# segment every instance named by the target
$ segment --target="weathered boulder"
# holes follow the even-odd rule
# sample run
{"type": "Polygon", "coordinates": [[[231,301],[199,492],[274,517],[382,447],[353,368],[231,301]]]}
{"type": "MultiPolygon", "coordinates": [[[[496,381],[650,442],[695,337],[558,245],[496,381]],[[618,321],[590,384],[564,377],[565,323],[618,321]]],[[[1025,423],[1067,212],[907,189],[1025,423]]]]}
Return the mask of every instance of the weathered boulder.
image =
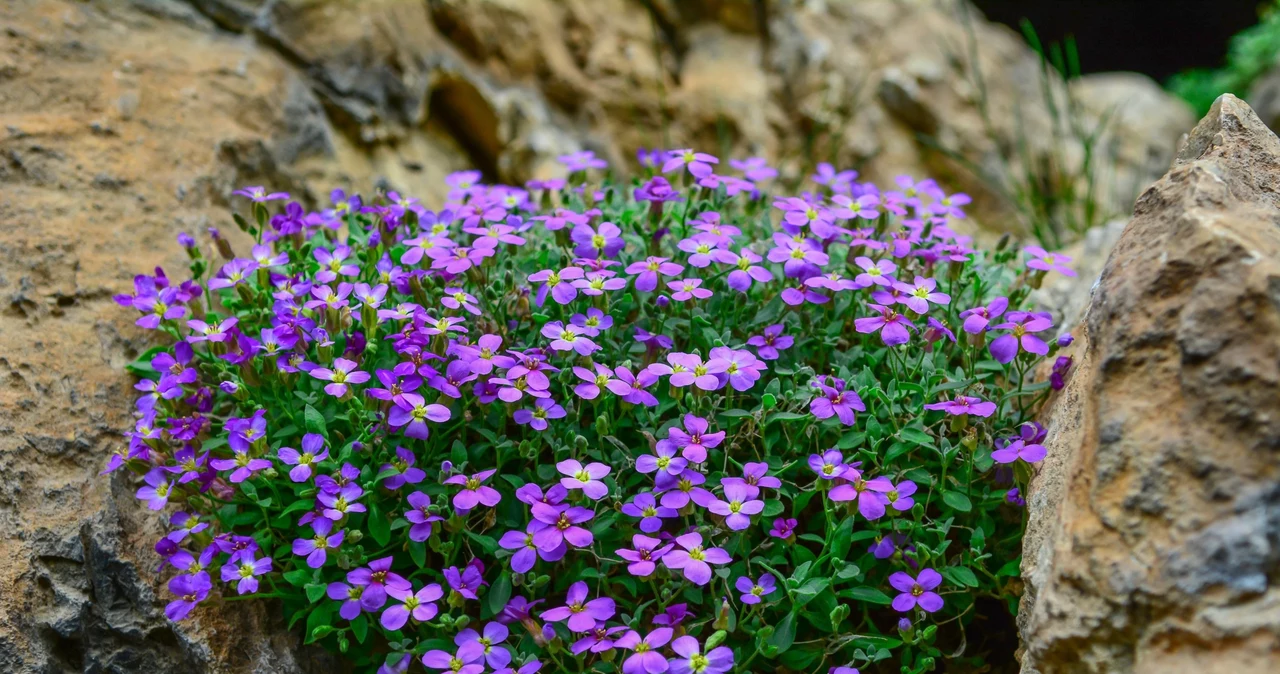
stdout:
{"type": "Polygon", "coordinates": [[[1183,144],[1170,171],[1139,199],[1133,217],[1103,269],[1076,345],[1077,372],[1048,410],[1049,456],[1029,489],[1030,525],[1024,547],[1023,574],[1027,589],[1019,615],[1023,672],[1274,672],[1280,669],[1280,444],[1280,141],[1240,99],[1224,94],[1183,144]]]}

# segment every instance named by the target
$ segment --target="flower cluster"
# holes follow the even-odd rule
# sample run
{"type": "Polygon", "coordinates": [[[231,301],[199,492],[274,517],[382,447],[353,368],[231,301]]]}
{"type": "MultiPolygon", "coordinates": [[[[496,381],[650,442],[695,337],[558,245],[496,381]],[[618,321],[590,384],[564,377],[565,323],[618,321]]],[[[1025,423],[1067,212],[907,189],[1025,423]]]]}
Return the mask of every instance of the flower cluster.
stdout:
{"type": "Polygon", "coordinates": [[[646,672],[850,671],[896,656],[906,672],[931,668],[949,632],[971,622],[977,594],[1010,597],[1021,529],[1019,492],[1044,454],[1044,429],[1030,421],[1040,402],[1067,377],[1070,360],[1059,360],[1050,381],[1032,382],[1035,365],[1070,340],[1048,340],[1052,321],[1024,306],[1030,289],[1068,260],[1037,249],[977,251],[953,227],[969,198],[905,176],[887,191],[824,164],[812,178],[818,189],[795,196],[768,195],[775,172],[761,158],[727,162],[694,150],[641,152],[642,178],[620,183],[590,151],[562,157],[567,177],[514,186],[484,184],[476,171],[452,174],[438,211],[395,191],[367,199],[337,190],[327,208],[314,209],[258,186],[240,190],[250,213],[234,218],[244,237],[211,231],[213,253],[182,234],[192,277],[178,283],[158,269],[116,300],[165,341],[129,365],[139,378],[135,425],[103,471],[135,474],[137,496],[150,510],[176,510],[156,551],[173,571],[168,617],[181,621],[215,594],[273,596],[306,638],[338,648],[362,671],[520,672],[555,671],[646,672]]]}

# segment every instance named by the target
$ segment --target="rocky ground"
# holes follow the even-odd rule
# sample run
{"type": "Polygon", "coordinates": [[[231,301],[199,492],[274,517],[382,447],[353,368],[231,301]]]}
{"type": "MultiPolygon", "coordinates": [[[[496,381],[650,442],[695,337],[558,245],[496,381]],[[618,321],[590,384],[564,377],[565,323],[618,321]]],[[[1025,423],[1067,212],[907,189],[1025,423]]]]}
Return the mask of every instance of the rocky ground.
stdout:
{"type": "MultiPolygon", "coordinates": [[[[624,166],[638,147],[691,145],[732,156],[764,155],[782,167],[784,179],[798,179],[815,160],[830,160],[883,182],[900,172],[932,175],[977,197],[975,233],[995,233],[1020,227],[1007,195],[962,167],[991,168],[1051,156],[1054,123],[1042,104],[1038,60],[1011,31],[988,24],[960,2],[895,0],[813,3],[638,0],[331,0],[13,0],[0,5],[0,421],[0,665],[0,672],[286,672],[336,670],[321,654],[300,650],[259,605],[212,606],[196,621],[173,627],[163,619],[151,546],[157,522],[136,507],[128,479],[95,476],[128,421],[132,383],[121,367],[149,344],[109,297],[130,288],[132,275],[160,264],[176,272],[183,265],[175,233],[229,225],[225,208],[232,188],[260,183],[313,201],[333,187],[400,188],[431,201],[448,171],[476,165],[494,179],[517,181],[549,174],[556,154],[588,147],[624,166]]],[[[1179,136],[1194,120],[1147,79],[1110,76],[1083,79],[1073,89],[1093,119],[1118,109],[1119,121],[1108,141],[1108,185],[1145,186],[1167,169],[1179,136]]],[[[1126,188],[1107,193],[1107,209],[1128,211],[1126,188]]]]}

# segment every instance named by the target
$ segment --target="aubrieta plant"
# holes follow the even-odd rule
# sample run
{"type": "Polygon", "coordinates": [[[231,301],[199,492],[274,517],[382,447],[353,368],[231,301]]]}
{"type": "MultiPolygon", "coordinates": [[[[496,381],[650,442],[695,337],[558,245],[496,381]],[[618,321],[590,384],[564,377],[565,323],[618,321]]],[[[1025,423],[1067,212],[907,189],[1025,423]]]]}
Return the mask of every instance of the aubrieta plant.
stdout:
{"type": "Polygon", "coordinates": [[[454,173],[440,211],[393,191],[367,200],[335,190],[330,208],[314,211],[257,186],[240,191],[251,211],[234,222],[257,242],[246,252],[212,229],[214,256],[181,234],[193,277],[176,284],[158,269],[117,301],[142,313],[136,324],[171,338],[130,365],[139,378],[135,429],[106,467],[138,475],[137,495],[151,510],[171,512],[172,532],[154,545],[172,574],[168,618],[181,621],[208,603],[271,597],[307,639],[340,650],[357,671],[648,673],[929,671],[944,657],[960,658],[980,600],[1014,610],[1023,519],[1021,489],[1044,454],[1044,431],[1030,417],[1071,366],[1061,357],[1050,380],[1031,382],[1036,365],[1070,339],[1049,342],[1051,319],[1026,309],[1027,295],[1047,273],[1071,273],[1064,258],[1039,249],[975,251],[949,227],[969,198],[905,176],[889,191],[824,165],[812,193],[772,198],[764,189],[775,173],[760,159],[727,162],[744,177],[721,175],[719,158],[690,150],[641,152],[641,178],[620,181],[589,151],[563,157],[566,177],[514,187],[481,184],[478,172],[454,173]]]}

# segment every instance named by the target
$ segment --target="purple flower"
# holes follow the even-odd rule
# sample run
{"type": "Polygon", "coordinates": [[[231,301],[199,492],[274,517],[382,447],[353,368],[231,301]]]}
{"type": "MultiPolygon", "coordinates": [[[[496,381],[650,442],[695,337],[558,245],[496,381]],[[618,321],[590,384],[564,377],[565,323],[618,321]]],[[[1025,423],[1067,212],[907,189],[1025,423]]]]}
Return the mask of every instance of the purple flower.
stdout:
{"type": "Polygon", "coordinates": [[[395,451],[396,457],[390,463],[382,464],[380,472],[384,473],[390,470],[396,471],[384,480],[383,486],[391,490],[395,490],[406,484],[417,484],[423,481],[426,476],[425,471],[415,466],[416,456],[410,451],[402,447],[396,447],[395,451]]]}
{"type": "MultiPolygon", "coordinates": [[[[588,150],[584,150],[565,155],[560,156],[556,159],[565,166],[567,171],[571,173],[591,169],[603,169],[608,167],[608,163],[602,159],[596,158],[593,152],[588,150]]],[[[495,669],[500,666],[491,664],[495,669]]]]}
{"type": "MultiPolygon", "coordinates": [[[[575,394],[584,399],[592,400],[598,397],[605,388],[607,388],[614,375],[613,371],[597,362],[594,364],[595,372],[581,367],[573,367],[573,373],[585,383],[576,385],[574,389],[575,394]]],[[[631,393],[629,385],[623,395],[631,393]]]]}
{"type": "Polygon", "coordinates": [[[487,507],[493,507],[501,501],[501,494],[495,489],[484,484],[496,471],[491,469],[469,476],[458,474],[445,479],[443,484],[461,486],[462,490],[455,494],[452,500],[455,509],[461,513],[465,513],[482,504],[487,507]]]}
{"type": "Polygon", "coordinates": [[[729,163],[732,168],[743,172],[743,176],[747,179],[753,182],[762,182],[773,178],[777,176],[778,172],[774,169],[768,166],[766,159],[759,157],[753,157],[743,160],[730,160],[729,163]]]}
{"type": "Polygon", "coordinates": [[[859,512],[868,520],[880,519],[885,513],[888,500],[884,494],[893,490],[893,485],[887,478],[879,477],[864,481],[856,470],[850,473],[849,481],[838,485],[829,492],[828,497],[832,502],[839,502],[856,501],[859,512]]]}
{"type": "Polygon", "coordinates": [[[1061,390],[1065,385],[1065,377],[1074,362],[1071,356],[1059,356],[1054,363],[1050,377],[1050,383],[1053,390],[1061,390]]]}
{"type": "Polygon", "coordinates": [[[674,352],[668,354],[666,358],[668,364],[654,363],[648,366],[647,370],[657,376],[670,375],[669,382],[672,386],[679,387],[694,385],[703,390],[710,391],[720,388],[722,384],[716,375],[727,370],[728,363],[722,360],[714,359],[706,363],[696,354],[674,352]]]}
{"type": "Polygon", "coordinates": [[[661,173],[669,173],[682,167],[687,167],[689,173],[696,177],[701,178],[711,174],[712,170],[710,164],[719,164],[719,159],[709,154],[697,152],[691,149],[669,150],[667,160],[661,167],[661,173]]]}
{"type": "Polygon", "coordinates": [[[642,261],[633,263],[624,269],[627,274],[637,275],[635,286],[638,291],[651,292],[657,288],[659,274],[670,277],[680,274],[685,268],[681,265],[671,262],[667,258],[657,257],[649,257],[642,261]]]}
{"type": "Polygon", "coordinates": [[[309,432],[302,437],[302,452],[289,447],[281,447],[278,451],[279,459],[286,464],[294,466],[289,473],[290,479],[297,483],[305,482],[310,479],[314,465],[327,459],[329,455],[328,449],[325,445],[325,440],[323,436],[309,432]]]}
{"type": "Polygon", "coordinates": [[[537,546],[534,540],[534,534],[527,531],[512,530],[505,533],[499,540],[499,544],[502,548],[515,551],[512,556],[511,561],[512,570],[518,573],[524,573],[531,570],[539,557],[548,562],[556,562],[563,558],[568,548],[563,543],[552,550],[543,550],[537,546]]]}
{"type": "Polygon", "coordinates": [[[315,274],[315,279],[320,283],[329,283],[337,279],[339,275],[344,276],[358,276],[361,269],[355,264],[344,264],[351,253],[351,248],[340,244],[331,252],[323,248],[316,248],[313,255],[322,268],[315,274]]]}
{"type": "Polygon", "coordinates": [[[363,489],[355,484],[350,483],[341,487],[337,493],[331,493],[324,491],[317,495],[318,504],[323,507],[322,513],[326,518],[336,521],[342,520],[349,513],[366,512],[366,507],[362,504],[355,502],[356,499],[363,495],[363,489]]]}
{"type": "Polygon", "coordinates": [[[893,508],[900,512],[905,512],[910,510],[915,502],[912,496],[917,490],[917,486],[912,480],[904,480],[896,485],[889,491],[885,493],[885,497],[893,508]]]}
{"type": "Polygon", "coordinates": [[[474,346],[457,346],[460,356],[469,363],[470,371],[478,375],[488,375],[496,368],[506,369],[516,365],[516,359],[500,354],[503,342],[502,337],[492,334],[485,334],[478,338],[474,346]]]}
{"type": "Polygon", "coordinates": [[[1020,438],[1009,442],[1004,446],[993,451],[991,455],[992,459],[998,463],[1005,464],[1012,463],[1019,459],[1029,463],[1035,463],[1044,459],[1047,455],[1047,449],[1041,444],[1032,444],[1020,438]]]}
{"type": "Polygon", "coordinates": [[[814,242],[808,239],[797,240],[782,233],[776,233],[774,237],[775,247],[768,252],[767,259],[771,262],[784,264],[784,273],[789,277],[795,278],[820,273],[820,267],[827,264],[829,258],[814,242]]]}
{"type": "Polygon", "coordinates": [[[474,315],[478,316],[482,313],[477,304],[477,299],[472,295],[460,288],[446,288],[440,303],[447,308],[454,309],[462,309],[474,315]]]}
{"type": "MultiPolygon", "coordinates": [[[[707,460],[707,449],[719,446],[726,437],[726,433],[721,431],[708,434],[709,424],[706,419],[687,413],[684,418],[684,428],[672,427],[668,432],[668,440],[681,450],[684,458],[693,463],[701,463],[707,460]]],[[[668,471],[675,475],[679,471],[668,471]]]]}
{"type": "Polygon", "coordinates": [[[758,265],[763,260],[759,255],[744,246],[738,254],[727,250],[717,251],[716,260],[722,263],[732,265],[736,267],[727,277],[727,284],[731,289],[743,292],[749,290],[753,282],[766,283],[774,280],[773,273],[765,267],[758,265]]]}
{"type": "Polygon", "coordinates": [[[258,577],[272,570],[272,560],[269,556],[261,559],[255,559],[252,552],[240,557],[238,562],[228,562],[222,566],[221,575],[223,582],[236,582],[237,593],[241,595],[253,593],[257,591],[259,587],[258,577]]]}
{"type": "Polygon", "coordinates": [[[560,405],[550,398],[538,398],[534,400],[533,409],[521,409],[516,411],[513,416],[514,420],[520,425],[528,425],[535,430],[542,431],[548,428],[548,419],[558,419],[566,416],[566,410],[560,405]]]}
{"type": "Polygon", "coordinates": [[[430,650],[422,656],[421,661],[424,666],[430,669],[450,672],[454,674],[481,674],[486,669],[482,663],[484,656],[484,647],[478,642],[471,642],[459,647],[455,655],[443,650],[430,650]]]}
{"type": "Polygon", "coordinates": [[[731,557],[721,548],[704,548],[701,534],[694,532],[677,537],[674,542],[682,549],[675,549],[662,557],[663,563],[672,570],[682,570],[685,578],[698,585],[706,585],[712,578],[711,564],[721,565],[731,563],[731,557]]]}
{"type": "Polygon", "coordinates": [[[357,384],[366,382],[371,378],[368,373],[355,369],[359,366],[355,362],[339,357],[334,360],[333,369],[321,368],[314,368],[308,373],[315,378],[332,382],[324,387],[325,392],[336,397],[343,397],[348,391],[348,384],[357,384]]]}
{"type": "Polygon", "coordinates": [[[511,661],[511,655],[509,651],[496,645],[505,641],[509,635],[508,627],[499,622],[490,622],[485,625],[482,634],[470,628],[462,630],[455,636],[455,645],[464,646],[471,643],[478,643],[483,649],[484,656],[488,665],[496,670],[507,666],[511,661]]]}
{"type": "Polygon", "coordinates": [[[776,518],[773,523],[772,528],[769,532],[769,536],[781,539],[788,539],[794,535],[794,531],[798,525],[798,520],[791,518],[776,518]]]}
{"type": "Polygon", "coordinates": [[[666,473],[658,473],[655,487],[655,491],[662,494],[661,502],[663,506],[677,510],[684,508],[691,500],[701,506],[706,507],[716,500],[715,496],[700,485],[704,484],[706,480],[705,476],[693,470],[687,469],[677,477],[666,473]]]}
{"type": "Polygon", "coordinates": [[[622,665],[622,674],[660,674],[667,671],[669,666],[665,658],[658,651],[672,639],[673,629],[662,627],[654,630],[643,638],[633,629],[614,642],[616,647],[632,651],[632,655],[628,656],[622,665]]]}
{"type": "Polygon", "coordinates": [[[972,415],[982,417],[991,417],[996,411],[997,407],[995,403],[980,400],[980,398],[958,395],[953,399],[925,405],[926,410],[944,411],[949,415],[957,416],[972,415]]]}
{"type": "Polygon", "coordinates": [[[370,561],[368,567],[354,569],[348,572],[346,580],[354,586],[362,587],[360,602],[362,610],[373,612],[380,609],[385,605],[387,596],[393,589],[405,593],[412,588],[408,580],[390,570],[393,560],[392,556],[370,561]]]}
{"type": "Polygon", "coordinates": [[[422,492],[413,492],[406,498],[411,508],[405,512],[405,519],[411,524],[409,534],[410,540],[417,542],[425,541],[431,536],[434,522],[443,521],[442,517],[431,514],[428,509],[431,504],[430,496],[422,492]]]}
{"type": "Polygon", "coordinates": [[[591,600],[587,599],[589,592],[586,582],[579,581],[572,584],[567,593],[565,605],[542,612],[539,617],[548,622],[566,621],[570,631],[581,633],[592,629],[599,622],[608,621],[615,613],[616,607],[613,599],[606,597],[600,597],[591,600]]]}
{"type": "Polygon", "coordinates": [[[473,600],[478,598],[476,591],[479,587],[486,584],[482,577],[484,566],[480,559],[473,559],[460,571],[455,567],[446,568],[443,574],[452,590],[462,597],[473,600]]]}
{"type": "Polygon", "coordinates": [[[289,194],[284,192],[268,193],[264,187],[260,186],[250,186],[233,191],[232,194],[246,197],[257,203],[261,203],[274,200],[284,200],[289,198],[289,194]]]}
{"type": "Polygon", "coordinates": [[[534,520],[529,526],[535,535],[533,541],[538,548],[544,551],[555,551],[566,543],[578,548],[590,546],[594,539],[592,533],[579,525],[594,518],[594,512],[585,508],[575,506],[571,507],[560,505],[554,506],[539,502],[532,505],[531,510],[534,520]]]}
{"type": "Polygon", "coordinates": [[[712,291],[701,287],[702,283],[702,279],[692,278],[694,279],[683,279],[676,281],[670,282],[666,285],[673,291],[672,298],[676,301],[684,302],[693,299],[707,299],[713,295],[712,291]]]}
{"type": "Polygon", "coordinates": [[[311,538],[303,538],[295,539],[292,544],[292,551],[294,555],[306,557],[307,565],[311,568],[320,568],[326,563],[328,550],[335,550],[340,547],[345,537],[345,530],[332,533],[334,521],[330,519],[321,517],[311,520],[310,524],[314,534],[311,538]]]}
{"type": "Polygon", "coordinates": [[[733,668],[734,660],[734,652],[727,646],[718,646],[704,655],[696,638],[689,636],[682,636],[673,641],[671,647],[678,657],[672,658],[668,661],[670,674],[725,674],[733,668]]]}
{"type": "Polygon", "coordinates": [[[768,475],[769,465],[763,462],[748,462],[743,465],[743,477],[723,477],[720,484],[725,485],[736,482],[744,484],[752,487],[777,489],[782,487],[782,481],[777,477],[768,475]]]}
{"type": "Polygon", "coordinates": [[[598,500],[608,495],[608,487],[601,480],[611,472],[611,468],[605,464],[594,462],[584,466],[580,462],[571,459],[557,463],[556,468],[561,474],[567,476],[560,479],[560,485],[567,489],[581,489],[585,495],[593,500],[598,500]]]}
{"type": "Polygon", "coordinates": [[[388,424],[394,429],[402,429],[405,436],[424,440],[429,437],[429,430],[426,422],[430,421],[438,423],[449,420],[452,416],[449,408],[439,404],[427,404],[422,396],[415,393],[403,392],[390,410],[388,416],[388,424]]]}
{"type": "Polygon", "coordinates": [[[1069,277],[1074,277],[1078,274],[1065,264],[1072,262],[1072,257],[1050,253],[1037,246],[1029,246],[1024,248],[1024,252],[1033,258],[1027,261],[1027,268],[1042,271],[1055,271],[1069,277]]]}
{"type": "Polygon", "coordinates": [[[781,324],[774,324],[767,327],[761,335],[753,336],[747,340],[747,344],[756,347],[759,358],[766,360],[777,360],[780,356],[779,352],[790,348],[794,343],[794,338],[782,334],[785,326],[781,324]]]}
{"type": "Polygon", "coordinates": [[[641,492],[633,497],[632,501],[622,506],[621,510],[623,514],[631,517],[642,518],[639,527],[644,533],[652,533],[662,529],[662,518],[674,518],[679,515],[676,510],[658,505],[653,494],[649,492],[641,492]]]}
{"type": "MultiPolygon", "coordinates": [[[[655,454],[645,454],[637,458],[635,469],[643,475],[657,471],[662,471],[674,476],[680,475],[686,468],[688,461],[684,458],[675,455],[679,448],[675,443],[668,440],[657,442],[655,449],[655,454]]],[[[721,438],[725,435],[721,433],[721,438]]]]}
{"type": "Polygon", "coordinates": [[[961,327],[968,334],[980,334],[986,330],[991,320],[1002,315],[1008,307],[1008,299],[1004,297],[997,297],[985,306],[980,306],[961,312],[959,316],[965,320],[961,327]]]}
{"type": "Polygon", "coordinates": [[[656,562],[673,549],[673,544],[663,545],[661,540],[641,534],[635,534],[632,539],[635,550],[625,549],[614,550],[616,554],[624,560],[629,562],[628,571],[631,575],[639,577],[647,577],[654,572],[656,562]]]}
{"type": "Polygon", "coordinates": [[[1033,334],[1053,328],[1051,320],[1043,315],[1025,312],[1011,312],[1008,317],[1008,322],[995,326],[994,329],[1011,331],[992,341],[989,346],[990,353],[999,363],[1006,364],[1014,360],[1021,350],[1039,356],[1048,354],[1048,345],[1041,339],[1033,334]]]}
{"type": "Polygon", "coordinates": [[[896,346],[910,341],[909,329],[916,328],[906,317],[886,306],[868,303],[869,307],[879,312],[880,315],[855,319],[855,330],[860,333],[869,334],[879,332],[883,343],[887,346],[896,346]]]}
{"type": "Polygon", "coordinates": [[[573,301],[577,294],[577,290],[570,281],[583,278],[584,274],[583,269],[576,267],[567,267],[557,272],[550,269],[545,269],[530,275],[528,279],[530,283],[542,283],[536,296],[536,304],[540,307],[544,304],[547,294],[550,293],[553,299],[559,304],[564,305],[573,301]]]}
{"type": "Polygon", "coordinates": [[[810,402],[810,411],[817,419],[827,419],[835,415],[843,425],[850,426],[854,425],[856,418],[855,411],[865,411],[865,405],[856,392],[842,389],[842,385],[838,387],[816,382],[818,393],[810,402]]]}
{"type": "Polygon", "coordinates": [[[655,176],[646,183],[640,187],[635,189],[633,194],[636,201],[649,201],[651,212],[661,212],[661,205],[668,201],[680,201],[684,199],[663,176],[655,176]]]}
{"type": "Polygon", "coordinates": [[[735,582],[735,588],[741,593],[740,600],[745,604],[751,605],[761,603],[763,597],[776,591],[777,587],[775,578],[770,574],[765,574],[757,581],[752,581],[749,577],[741,576],[735,582]]]}
{"type": "Polygon", "coordinates": [[[146,502],[149,509],[154,510],[160,510],[165,507],[172,492],[172,484],[164,478],[164,472],[158,468],[154,468],[144,476],[145,486],[138,489],[136,493],[137,498],[146,502]]]}
{"type": "Polygon", "coordinates": [[[892,274],[896,271],[897,267],[892,261],[886,260],[873,261],[865,256],[860,256],[855,259],[855,264],[864,271],[855,278],[855,283],[862,288],[866,288],[875,285],[890,287],[895,283],[892,274]]]}
{"type": "Polygon", "coordinates": [[[238,322],[238,318],[230,317],[218,323],[211,324],[198,320],[189,320],[186,325],[194,331],[187,338],[187,342],[194,343],[205,341],[218,343],[228,340],[229,332],[238,322]]]}
{"type": "Polygon", "coordinates": [[[950,303],[950,296],[936,291],[937,284],[935,279],[916,276],[913,285],[899,282],[894,284],[895,288],[906,295],[900,302],[905,305],[912,311],[918,314],[928,313],[930,304],[946,305],[950,303]]]}
{"type": "Polygon", "coordinates": [[[917,578],[913,578],[905,572],[896,572],[889,577],[889,584],[901,593],[895,597],[891,607],[900,612],[906,613],[916,606],[929,613],[935,612],[941,609],[944,603],[942,598],[932,590],[940,586],[942,579],[941,574],[930,568],[926,568],[920,571],[917,578]]]}
{"type": "Polygon", "coordinates": [[[837,449],[833,448],[828,450],[821,455],[815,454],[810,455],[808,459],[808,465],[821,479],[834,480],[844,475],[850,468],[845,464],[843,454],[837,449]]]}
{"type": "Polygon", "coordinates": [[[600,348],[597,344],[584,334],[581,329],[571,325],[566,327],[561,321],[549,322],[541,328],[541,335],[553,340],[549,345],[551,349],[558,351],[572,351],[584,356],[589,355],[600,348]]]}
{"type": "MultiPolygon", "coordinates": [[[[783,223],[794,228],[798,228],[810,225],[814,226],[815,233],[824,227],[829,227],[834,216],[828,209],[796,197],[786,197],[774,200],[773,206],[783,211],[783,223]]],[[[780,263],[783,260],[772,260],[780,263]]]]}
{"type": "Polygon", "coordinates": [[[625,247],[625,243],[621,236],[621,230],[611,222],[602,222],[597,228],[593,228],[588,224],[580,224],[574,227],[571,233],[571,239],[576,245],[573,254],[583,257],[598,258],[613,257],[625,247]]]}
{"type": "Polygon", "coordinates": [[[758,514],[764,510],[764,501],[758,499],[759,489],[741,482],[730,482],[723,485],[724,499],[715,501],[708,505],[708,510],[715,514],[725,517],[725,524],[732,530],[739,531],[747,529],[750,525],[750,515],[758,514]]]}
{"type": "Polygon", "coordinates": [[[178,598],[166,605],[165,614],[168,619],[175,622],[186,618],[193,609],[201,602],[206,599],[212,586],[211,581],[207,573],[200,573],[175,576],[169,583],[169,591],[178,598]]]}
{"type": "Polygon", "coordinates": [[[245,281],[257,267],[257,263],[251,260],[237,258],[223,265],[217,276],[209,280],[207,287],[211,290],[229,288],[233,287],[245,281]]]}

